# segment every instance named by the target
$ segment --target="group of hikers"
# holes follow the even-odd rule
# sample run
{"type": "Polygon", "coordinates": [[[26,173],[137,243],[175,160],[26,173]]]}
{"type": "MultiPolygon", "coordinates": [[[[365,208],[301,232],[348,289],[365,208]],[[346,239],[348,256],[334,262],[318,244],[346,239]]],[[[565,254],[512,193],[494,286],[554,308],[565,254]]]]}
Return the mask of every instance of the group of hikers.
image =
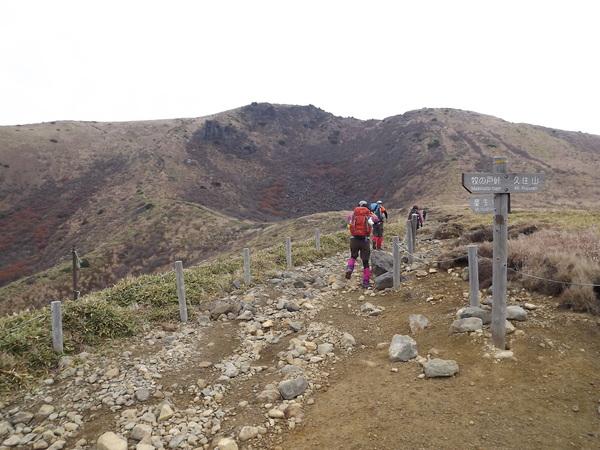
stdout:
{"type": "MultiPolygon", "coordinates": [[[[379,200],[370,204],[363,199],[348,217],[348,226],[351,234],[350,245],[350,258],[348,261],[345,276],[346,279],[350,279],[354,270],[355,264],[360,254],[363,266],[363,288],[367,289],[370,285],[370,275],[371,277],[369,262],[372,242],[372,250],[381,250],[383,241],[383,225],[388,219],[388,213],[383,205],[383,201],[379,200]]],[[[427,215],[425,210],[423,215],[416,204],[410,211],[407,220],[411,220],[413,215],[417,214],[417,229],[423,226],[423,221],[427,215]]]]}

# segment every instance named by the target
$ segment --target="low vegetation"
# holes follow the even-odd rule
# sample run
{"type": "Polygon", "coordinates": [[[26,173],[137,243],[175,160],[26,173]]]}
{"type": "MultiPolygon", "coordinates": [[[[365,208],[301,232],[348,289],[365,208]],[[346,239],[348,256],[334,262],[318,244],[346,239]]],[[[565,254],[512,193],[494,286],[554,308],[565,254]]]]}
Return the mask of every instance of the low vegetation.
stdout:
{"type": "MultiPolygon", "coordinates": [[[[562,306],[575,310],[600,316],[600,213],[595,211],[552,210],[516,210],[509,215],[509,237],[507,262],[509,271],[509,282],[519,282],[524,288],[558,298],[562,306]]],[[[463,265],[466,261],[467,246],[474,243],[478,245],[480,288],[487,288],[491,285],[492,248],[493,232],[490,215],[463,214],[459,213],[444,213],[440,218],[442,224],[433,234],[439,238],[456,238],[457,247],[446,258],[464,256],[463,265]]]]}
{"type": "MultiPolygon", "coordinates": [[[[169,272],[161,274],[125,278],[112,287],[82,297],[76,301],[67,301],[63,305],[64,354],[77,353],[89,346],[96,346],[109,339],[127,338],[138,333],[144,324],[179,320],[179,310],[175,274],[169,272]]],[[[37,310],[27,310],[0,318],[0,393],[7,393],[45,375],[56,366],[60,355],[52,350],[52,327],[50,306],[37,310]]],[[[244,280],[243,258],[239,257],[216,263],[196,266],[184,271],[189,320],[204,310],[208,301],[226,294],[232,290],[234,280],[244,280]]],[[[320,250],[316,251],[315,238],[293,243],[292,256],[293,265],[300,266],[338,252],[347,247],[347,231],[341,231],[320,237],[320,250]]],[[[280,245],[251,254],[251,274],[254,279],[263,278],[268,271],[285,268],[287,264],[285,245],[280,245]]]]}

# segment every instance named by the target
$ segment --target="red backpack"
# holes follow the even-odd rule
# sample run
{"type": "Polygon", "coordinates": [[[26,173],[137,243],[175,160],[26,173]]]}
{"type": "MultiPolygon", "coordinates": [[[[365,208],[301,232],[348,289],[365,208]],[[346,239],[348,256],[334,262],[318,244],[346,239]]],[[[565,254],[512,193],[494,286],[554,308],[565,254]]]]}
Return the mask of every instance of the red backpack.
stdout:
{"type": "Polygon", "coordinates": [[[372,230],[372,226],[368,222],[371,214],[370,210],[366,207],[356,207],[353,212],[350,224],[350,232],[352,236],[370,236],[372,230]]]}

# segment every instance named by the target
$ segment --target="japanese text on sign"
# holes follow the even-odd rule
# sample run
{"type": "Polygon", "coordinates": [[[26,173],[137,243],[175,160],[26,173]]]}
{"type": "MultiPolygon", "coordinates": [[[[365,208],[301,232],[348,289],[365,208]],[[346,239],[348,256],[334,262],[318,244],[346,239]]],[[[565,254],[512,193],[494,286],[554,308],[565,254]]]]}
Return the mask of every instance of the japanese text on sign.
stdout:
{"type": "Polygon", "coordinates": [[[494,195],[486,195],[482,196],[471,197],[470,202],[471,209],[476,213],[493,213],[495,209],[494,204],[494,195]]]}
{"type": "Polygon", "coordinates": [[[538,192],[545,184],[545,174],[513,173],[507,174],[487,173],[463,173],[463,185],[469,192],[476,193],[480,192],[497,193],[528,192],[538,192]]]}

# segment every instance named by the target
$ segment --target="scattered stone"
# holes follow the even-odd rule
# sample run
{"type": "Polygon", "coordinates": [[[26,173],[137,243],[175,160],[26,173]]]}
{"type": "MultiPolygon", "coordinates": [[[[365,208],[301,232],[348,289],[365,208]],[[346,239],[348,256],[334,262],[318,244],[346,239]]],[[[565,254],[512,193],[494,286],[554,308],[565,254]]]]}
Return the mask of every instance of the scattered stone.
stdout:
{"type": "Polygon", "coordinates": [[[435,358],[426,362],[423,366],[425,376],[429,378],[440,377],[449,377],[454,375],[459,372],[459,367],[457,362],[453,360],[444,360],[435,358]]]}
{"type": "Polygon", "coordinates": [[[393,272],[387,272],[375,278],[374,283],[374,289],[381,291],[393,288],[394,284],[393,272]]]}
{"type": "Polygon", "coordinates": [[[492,312],[488,310],[483,309],[479,307],[468,307],[463,309],[459,312],[459,316],[461,319],[473,317],[481,318],[483,324],[490,324],[492,320],[492,312]]]}
{"type": "Polygon", "coordinates": [[[342,348],[352,347],[356,346],[356,342],[354,337],[350,334],[348,333],[344,333],[341,340],[340,345],[342,348]]]}
{"type": "Polygon", "coordinates": [[[391,362],[406,361],[416,357],[418,354],[416,341],[409,336],[397,334],[393,336],[390,346],[388,350],[389,358],[391,362]]]}
{"type": "Polygon", "coordinates": [[[281,395],[284,399],[289,400],[303,394],[308,387],[308,383],[306,379],[302,376],[290,380],[282,381],[279,385],[279,391],[281,395]]]}
{"type": "Polygon", "coordinates": [[[507,306],[506,311],[506,319],[509,320],[526,321],[527,319],[527,311],[521,307],[520,306],[516,306],[512,305],[514,306],[507,306]]]}
{"type": "Polygon", "coordinates": [[[127,441],[124,437],[119,436],[113,432],[106,432],[98,438],[96,445],[98,450],[128,450],[127,441]]]}
{"type": "Polygon", "coordinates": [[[514,333],[516,329],[512,323],[510,321],[506,320],[505,325],[505,330],[506,334],[510,334],[514,333]]]}
{"type": "MultiPolygon", "coordinates": [[[[243,426],[241,430],[240,429],[239,437],[240,441],[244,442],[257,437],[259,434],[259,428],[254,426],[243,426]]],[[[221,442],[219,442],[219,448],[221,448],[221,442]]]]}
{"type": "Polygon", "coordinates": [[[8,422],[13,425],[23,424],[27,424],[28,423],[33,419],[34,415],[33,413],[23,411],[19,411],[8,418],[8,422]]]}
{"type": "Polygon", "coordinates": [[[333,344],[327,343],[323,343],[318,346],[317,351],[319,355],[326,355],[330,353],[333,353],[334,349],[334,348],[333,344]]]}
{"type": "Polygon", "coordinates": [[[427,328],[429,323],[428,319],[424,316],[419,314],[409,314],[409,326],[412,334],[414,334],[427,328]]]}
{"type": "Polygon", "coordinates": [[[220,450],[238,450],[238,446],[236,442],[233,439],[229,438],[223,438],[218,441],[217,445],[219,449],[220,450]]]}
{"type": "Polygon", "coordinates": [[[483,326],[483,320],[477,317],[470,317],[468,318],[456,320],[451,324],[450,328],[450,332],[454,333],[473,332],[471,331],[481,330],[483,326]]]}

